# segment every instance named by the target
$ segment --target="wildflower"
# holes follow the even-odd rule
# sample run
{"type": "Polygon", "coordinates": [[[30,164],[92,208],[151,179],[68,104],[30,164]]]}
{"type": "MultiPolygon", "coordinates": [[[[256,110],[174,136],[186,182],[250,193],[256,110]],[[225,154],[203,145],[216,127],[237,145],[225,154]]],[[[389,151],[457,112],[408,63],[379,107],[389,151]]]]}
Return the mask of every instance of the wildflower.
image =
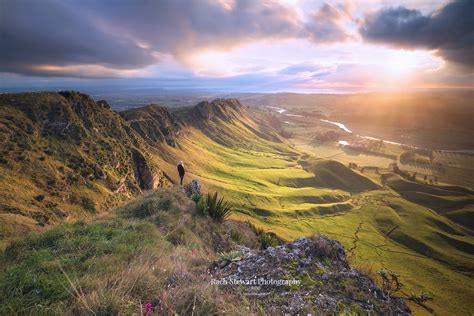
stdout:
{"type": "Polygon", "coordinates": [[[143,314],[143,316],[148,316],[148,313],[151,312],[152,312],[153,306],[151,303],[146,303],[148,304],[145,304],[146,311],[143,314]]]}

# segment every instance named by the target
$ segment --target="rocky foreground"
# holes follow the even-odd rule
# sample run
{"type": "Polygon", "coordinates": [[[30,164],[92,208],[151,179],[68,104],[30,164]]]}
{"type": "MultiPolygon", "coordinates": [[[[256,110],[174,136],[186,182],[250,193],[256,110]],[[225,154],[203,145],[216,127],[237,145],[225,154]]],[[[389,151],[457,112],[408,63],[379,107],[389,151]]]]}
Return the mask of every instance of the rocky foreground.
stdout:
{"type": "Polygon", "coordinates": [[[361,272],[349,266],[343,246],[337,241],[329,239],[323,236],[314,236],[309,238],[300,238],[292,243],[275,247],[271,247],[261,251],[254,250],[244,247],[240,248],[239,255],[233,258],[220,261],[213,266],[214,284],[244,295],[268,311],[289,314],[304,314],[308,313],[319,314],[347,312],[361,314],[377,314],[410,315],[411,311],[401,299],[391,297],[376,286],[373,280],[361,272]]]}

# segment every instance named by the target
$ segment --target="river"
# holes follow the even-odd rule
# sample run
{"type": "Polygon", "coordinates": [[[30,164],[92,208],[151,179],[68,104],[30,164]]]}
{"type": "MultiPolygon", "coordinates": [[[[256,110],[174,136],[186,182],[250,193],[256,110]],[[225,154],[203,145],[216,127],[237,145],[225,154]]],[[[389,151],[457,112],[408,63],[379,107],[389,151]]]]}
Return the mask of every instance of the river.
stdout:
{"type": "MultiPolygon", "coordinates": [[[[379,141],[382,140],[386,143],[403,146],[405,146],[416,149],[426,149],[428,148],[423,148],[411,145],[401,143],[387,140],[369,136],[355,135],[360,138],[375,140],[379,141]]],[[[324,119],[320,119],[320,121],[330,124],[334,125],[348,133],[354,134],[352,130],[351,130],[343,123],[324,119]]],[[[301,115],[288,113],[284,113],[288,111],[287,110],[279,107],[267,106],[267,107],[272,109],[277,112],[286,116],[295,117],[304,117],[301,115]]],[[[455,153],[474,154],[474,150],[469,149],[463,150],[444,150],[436,150],[434,151],[450,152],[455,153]]],[[[342,140],[337,143],[343,146],[349,145],[348,141],[342,140]]],[[[285,123],[290,123],[289,121],[285,123]]]]}

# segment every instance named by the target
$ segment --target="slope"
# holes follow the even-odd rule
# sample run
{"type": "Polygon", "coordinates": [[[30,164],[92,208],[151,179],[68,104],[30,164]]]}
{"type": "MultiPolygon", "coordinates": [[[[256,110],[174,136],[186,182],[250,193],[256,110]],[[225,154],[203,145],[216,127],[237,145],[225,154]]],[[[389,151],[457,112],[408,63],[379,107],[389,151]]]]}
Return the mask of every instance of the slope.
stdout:
{"type": "Polygon", "coordinates": [[[344,250],[338,242],[321,236],[299,239],[292,243],[262,250],[254,228],[249,224],[235,221],[215,222],[196,213],[194,203],[178,190],[161,189],[140,197],[105,216],[86,223],[62,224],[42,234],[34,235],[12,244],[0,256],[0,314],[80,315],[85,314],[114,315],[118,314],[211,315],[273,314],[277,311],[306,312],[378,314],[394,311],[401,315],[407,315],[410,311],[402,300],[391,297],[375,285],[369,277],[349,266],[344,250]],[[255,277],[256,268],[260,270],[258,276],[267,280],[292,280],[300,282],[287,286],[222,286],[214,282],[224,280],[249,280],[255,277]],[[255,294],[270,291],[287,293],[275,299],[255,294]],[[235,268],[241,275],[229,275],[235,268]]]}
{"type": "MultiPolygon", "coordinates": [[[[299,151],[287,140],[280,137],[275,141],[254,131],[270,130],[270,136],[279,133],[265,122],[271,121],[269,115],[255,109],[243,107],[241,111],[236,111],[236,107],[221,100],[217,110],[210,110],[207,103],[199,105],[209,110],[203,113],[222,113],[218,115],[196,115],[200,112],[195,108],[182,109],[176,113],[185,123],[186,127],[176,139],[176,147],[157,144],[154,157],[173,181],[177,181],[176,162],[183,159],[188,173],[185,182],[194,179],[200,180],[206,190],[218,190],[231,200],[237,211],[232,218],[250,222],[287,240],[322,232],[341,241],[348,251],[350,261],[374,275],[379,268],[386,268],[398,272],[405,285],[405,293],[431,292],[435,298],[429,307],[442,314],[466,313],[472,306],[469,297],[474,293],[474,289],[469,285],[472,278],[472,236],[463,228],[440,214],[408,201],[396,191],[380,184],[380,175],[352,170],[338,162],[325,160],[299,151]],[[251,130],[246,125],[255,126],[251,130]]],[[[426,311],[412,304],[416,312],[421,313],[426,311]]]]}
{"type": "Polygon", "coordinates": [[[430,185],[404,179],[400,176],[395,174],[390,174],[387,178],[387,185],[397,192],[406,199],[410,201],[429,208],[443,215],[457,223],[465,226],[472,231],[474,230],[473,212],[474,210],[474,192],[464,187],[441,185],[430,185]]]}
{"type": "Polygon", "coordinates": [[[0,94],[0,137],[2,157],[0,161],[0,211],[1,239],[9,238],[33,230],[68,219],[89,217],[100,211],[105,210],[139,193],[143,190],[165,185],[166,181],[160,169],[150,160],[145,143],[135,131],[116,113],[112,111],[105,101],[95,102],[86,95],[74,92],[51,93],[0,94]]]}
{"type": "MultiPolygon", "coordinates": [[[[399,273],[408,292],[428,291],[434,294],[435,300],[430,306],[439,314],[464,314],[473,308],[471,300],[474,290],[470,285],[472,277],[472,235],[464,228],[438,213],[421,205],[411,202],[389,186],[385,187],[380,182],[380,174],[359,173],[335,162],[318,159],[318,152],[305,153],[295,148],[291,142],[281,137],[278,130],[270,125],[271,117],[266,113],[246,107],[234,100],[219,100],[178,111],[175,116],[156,106],[130,112],[123,115],[136,130],[132,132],[140,147],[146,149],[147,161],[159,167],[173,183],[177,181],[176,162],[183,159],[187,172],[185,182],[195,179],[200,180],[205,190],[220,191],[232,202],[236,211],[231,218],[251,222],[258,227],[276,234],[286,240],[322,233],[339,240],[346,248],[351,262],[373,274],[381,267],[390,269],[399,273]],[[179,126],[170,123],[169,128],[177,131],[167,140],[160,128],[160,118],[180,121],[179,126]],[[141,121],[133,126],[136,119],[141,121]]],[[[380,173],[389,172],[381,167],[380,173]]]]}
{"type": "Polygon", "coordinates": [[[319,161],[317,160],[308,162],[306,168],[313,172],[315,176],[309,179],[305,179],[301,185],[322,187],[340,189],[349,192],[359,192],[378,189],[379,186],[368,178],[358,174],[341,163],[333,160],[325,160],[319,161]]]}

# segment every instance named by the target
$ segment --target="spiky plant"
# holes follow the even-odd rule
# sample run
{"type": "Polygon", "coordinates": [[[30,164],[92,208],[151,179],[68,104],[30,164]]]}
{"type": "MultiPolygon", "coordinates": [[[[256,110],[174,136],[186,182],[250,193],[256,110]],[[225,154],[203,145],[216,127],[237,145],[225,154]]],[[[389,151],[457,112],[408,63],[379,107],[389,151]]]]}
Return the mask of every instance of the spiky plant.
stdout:
{"type": "Polygon", "coordinates": [[[242,259],[242,256],[240,252],[241,251],[234,250],[227,252],[219,253],[220,257],[222,260],[233,261],[238,261],[242,259]]]}
{"type": "Polygon", "coordinates": [[[232,212],[232,208],[228,202],[224,201],[223,197],[219,198],[217,192],[212,193],[214,194],[208,193],[206,197],[205,202],[207,213],[212,219],[218,222],[223,222],[228,215],[232,212]]]}

